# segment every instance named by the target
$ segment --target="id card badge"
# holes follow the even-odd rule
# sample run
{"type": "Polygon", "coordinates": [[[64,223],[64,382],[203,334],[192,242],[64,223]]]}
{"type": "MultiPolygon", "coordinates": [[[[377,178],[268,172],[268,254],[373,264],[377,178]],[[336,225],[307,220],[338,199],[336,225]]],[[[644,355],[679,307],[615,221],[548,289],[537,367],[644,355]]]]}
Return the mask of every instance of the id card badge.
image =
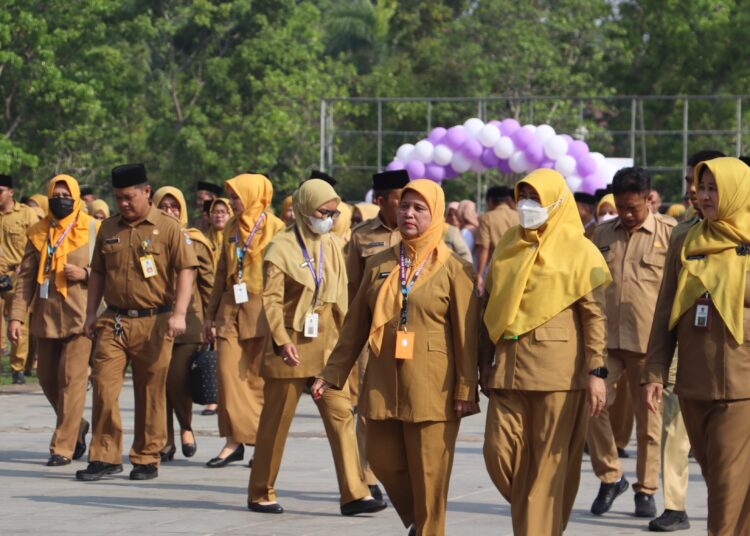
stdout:
{"type": "Polygon", "coordinates": [[[415,336],[415,332],[397,331],[396,336],[396,340],[395,359],[404,359],[409,360],[413,359],[414,346],[415,336]]]}
{"type": "Polygon", "coordinates": [[[318,313],[309,313],[305,316],[304,329],[304,336],[308,338],[318,338],[318,329],[319,317],[318,313]]]}
{"type": "Polygon", "coordinates": [[[248,294],[247,287],[245,282],[241,282],[233,285],[234,297],[235,303],[239,305],[248,301],[248,294]]]}
{"type": "Polygon", "coordinates": [[[700,298],[696,300],[696,309],[694,323],[694,328],[708,330],[711,328],[712,318],[712,309],[710,299],[706,298],[700,298]]]}
{"type": "Polygon", "coordinates": [[[144,276],[146,279],[157,276],[158,273],[153,255],[149,254],[140,257],[140,262],[144,276]]]}
{"type": "Polygon", "coordinates": [[[50,280],[49,278],[45,278],[39,288],[39,295],[40,299],[47,299],[49,298],[49,294],[50,280]]]}

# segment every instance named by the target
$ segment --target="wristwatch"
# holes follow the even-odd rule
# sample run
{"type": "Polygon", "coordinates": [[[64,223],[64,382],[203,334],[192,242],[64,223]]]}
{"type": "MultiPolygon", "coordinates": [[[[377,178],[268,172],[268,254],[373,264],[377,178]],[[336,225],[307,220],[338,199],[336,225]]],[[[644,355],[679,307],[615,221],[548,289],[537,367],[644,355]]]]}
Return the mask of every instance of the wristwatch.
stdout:
{"type": "Polygon", "coordinates": [[[606,379],[608,376],[608,369],[605,367],[599,367],[589,371],[589,374],[602,379],[606,379]]]}

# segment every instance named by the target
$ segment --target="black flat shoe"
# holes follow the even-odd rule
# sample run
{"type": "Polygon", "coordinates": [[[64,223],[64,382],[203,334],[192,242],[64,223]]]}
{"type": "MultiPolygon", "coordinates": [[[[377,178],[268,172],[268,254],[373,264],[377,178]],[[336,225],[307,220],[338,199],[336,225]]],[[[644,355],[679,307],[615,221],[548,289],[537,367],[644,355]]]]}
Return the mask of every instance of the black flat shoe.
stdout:
{"type": "Polygon", "coordinates": [[[598,494],[591,508],[591,513],[597,515],[602,515],[610,510],[614,500],[628,489],[629,484],[623,475],[619,481],[609,484],[602,483],[598,494]]]}
{"type": "Polygon", "coordinates": [[[160,451],[160,458],[161,462],[173,461],[176,452],[176,448],[173,444],[168,450],[164,451],[160,451]]]}
{"type": "Polygon", "coordinates": [[[251,457],[249,461],[247,466],[249,467],[247,468],[252,468],[253,462],[253,457],[251,457]]]}
{"type": "Polygon", "coordinates": [[[376,513],[388,507],[384,501],[374,499],[361,499],[349,502],[341,506],[341,514],[345,516],[351,516],[361,514],[376,513]]]}
{"type": "Polygon", "coordinates": [[[383,501],[383,497],[382,492],[378,485],[376,484],[374,485],[369,485],[370,495],[375,499],[381,501],[383,501]]]}
{"type": "Polygon", "coordinates": [[[133,469],[130,473],[129,480],[149,480],[154,479],[158,477],[158,469],[156,464],[134,464],[133,469]]]}
{"type": "Polygon", "coordinates": [[[46,464],[48,466],[62,466],[67,465],[71,463],[70,459],[61,455],[55,454],[51,455],[46,464]]]}
{"type": "Polygon", "coordinates": [[[206,463],[206,466],[210,468],[217,468],[224,467],[230,463],[234,461],[240,461],[244,459],[244,445],[240,444],[233,452],[224,458],[217,457],[213,458],[206,463]]]}
{"type": "Polygon", "coordinates": [[[202,409],[201,415],[205,416],[209,416],[216,415],[216,410],[212,409],[204,409],[203,411],[202,409]]]}
{"type": "Polygon", "coordinates": [[[195,454],[197,450],[197,443],[195,442],[193,443],[188,443],[182,444],[182,451],[183,455],[187,458],[193,457],[195,454]]]}
{"type": "Polygon", "coordinates": [[[248,505],[248,509],[252,511],[257,513],[276,514],[282,514],[284,511],[283,507],[277,503],[273,503],[264,505],[259,503],[249,502],[248,505]]]}
{"type": "Polygon", "coordinates": [[[90,428],[89,422],[84,420],[80,430],[80,434],[79,439],[76,444],[73,455],[73,459],[77,460],[83,457],[85,453],[87,448],[86,441],[86,436],[90,428]]]}
{"type": "Polygon", "coordinates": [[[86,469],[77,471],[76,474],[76,479],[83,481],[93,481],[98,480],[109,474],[114,474],[122,472],[123,468],[121,464],[112,464],[98,461],[94,461],[89,463],[86,469]]]}
{"type": "Polygon", "coordinates": [[[622,459],[625,459],[630,458],[630,454],[623,448],[617,447],[618,457],[622,459]]]}

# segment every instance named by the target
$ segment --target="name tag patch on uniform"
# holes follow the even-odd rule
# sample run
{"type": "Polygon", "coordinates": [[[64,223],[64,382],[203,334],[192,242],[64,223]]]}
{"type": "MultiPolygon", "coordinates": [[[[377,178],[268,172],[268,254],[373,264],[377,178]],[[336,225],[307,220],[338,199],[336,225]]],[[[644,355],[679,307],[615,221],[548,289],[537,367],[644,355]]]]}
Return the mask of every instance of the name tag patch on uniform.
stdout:
{"type": "Polygon", "coordinates": [[[603,253],[606,252],[610,251],[610,247],[609,246],[599,247],[599,251],[603,253]]]}
{"type": "Polygon", "coordinates": [[[387,278],[390,274],[390,272],[380,272],[378,275],[377,279],[382,279],[387,278]]]}
{"type": "Polygon", "coordinates": [[[113,238],[108,238],[104,240],[104,243],[107,244],[115,244],[120,242],[120,238],[118,237],[111,237],[113,238]]]}
{"type": "Polygon", "coordinates": [[[385,242],[381,241],[379,242],[372,242],[368,243],[366,247],[380,247],[385,246],[385,242]]]}

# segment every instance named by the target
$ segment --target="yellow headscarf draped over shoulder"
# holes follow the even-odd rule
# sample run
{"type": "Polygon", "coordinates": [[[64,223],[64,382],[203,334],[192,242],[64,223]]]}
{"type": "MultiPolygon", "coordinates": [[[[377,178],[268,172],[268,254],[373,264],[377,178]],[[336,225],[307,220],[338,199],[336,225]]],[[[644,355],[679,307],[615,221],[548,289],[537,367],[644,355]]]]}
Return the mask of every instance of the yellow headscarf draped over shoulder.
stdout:
{"type": "MultiPolygon", "coordinates": [[[[72,222],[72,227],[55,251],[50,261],[49,273],[53,274],[55,287],[62,297],[66,300],[68,283],[64,271],[68,254],[87,244],[96,237],[91,237],[89,232],[93,218],[81,210],[82,205],[78,182],[73,177],[66,175],[59,175],[52,178],[48,184],[48,196],[51,197],[56,184],[62,182],[66,184],[74,201],[73,213],[58,221],[50,214],[29,228],[28,235],[30,241],[40,254],[40,258],[37,276],[37,283],[42,284],[45,278],[44,272],[48,256],[47,242],[54,245],[72,222]]],[[[94,225],[97,232],[99,228],[98,220],[94,225]]]]}
{"type": "Polygon", "coordinates": [[[226,283],[228,287],[239,282],[238,277],[239,272],[238,267],[237,247],[242,248],[259,218],[265,213],[264,218],[248,247],[243,260],[243,280],[246,284],[249,293],[260,294],[263,288],[262,258],[273,237],[283,228],[283,222],[267,211],[272,200],[273,192],[272,183],[262,174],[242,174],[225,181],[225,187],[233,192],[242,202],[243,210],[228,221],[224,229],[224,253],[226,261],[227,275],[226,283]]]}
{"type": "Polygon", "coordinates": [[[318,293],[318,303],[334,303],[334,311],[342,321],[348,309],[348,295],[346,271],[342,248],[342,241],[330,232],[320,235],[313,233],[304,221],[309,216],[319,207],[329,201],[334,200],[340,203],[340,198],[331,185],[319,179],[311,179],[304,182],[293,194],[295,223],[276,236],[267,249],[264,261],[274,264],[293,280],[306,287],[296,306],[292,328],[296,331],[304,332],[304,316],[311,311],[316,287],[311,270],[307,265],[295,233],[295,228],[298,230],[309,256],[313,261],[314,269],[317,275],[321,248],[323,253],[323,281],[318,293]]]}
{"type": "Polygon", "coordinates": [[[746,279],[750,261],[750,256],[737,254],[736,247],[740,244],[750,244],[750,169],[739,158],[723,157],[700,163],[695,169],[694,178],[697,189],[702,171],[709,168],[715,179],[718,191],[717,220],[705,218],[689,229],[681,253],[682,266],[670,318],[670,329],[674,328],[682,315],[691,308],[697,298],[708,291],[714,305],[736,342],[741,345],[745,339],[743,326],[746,279]]]}
{"type": "Polygon", "coordinates": [[[158,206],[165,196],[170,195],[176,200],[180,207],[180,221],[184,234],[193,241],[201,243],[206,246],[209,252],[213,252],[211,245],[206,236],[198,228],[188,228],[187,204],[181,191],[174,187],[166,186],[158,189],[154,194],[152,201],[154,206],[158,206]]]}
{"type": "Polygon", "coordinates": [[[584,236],[584,229],[572,194],[559,172],[547,169],[540,169],[533,172],[516,185],[516,199],[518,199],[519,184],[526,183],[537,191],[542,206],[548,207],[559,202],[557,206],[549,209],[549,220],[538,230],[524,229],[519,226],[513,227],[505,233],[496,247],[490,265],[492,285],[484,320],[494,343],[502,337],[519,336],[538,327],[596,288],[611,282],[611,276],[606,263],[596,246],[584,236]]]}
{"type": "MultiPolygon", "coordinates": [[[[224,239],[224,231],[229,220],[226,221],[224,229],[215,229],[212,222],[209,225],[210,228],[207,236],[212,245],[216,262],[220,256],[224,239]]],[[[225,198],[216,198],[211,203],[209,211],[209,215],[213,213],[214,209],[217,204],[222,204],[227,208],[230,220],[234,215],[229,199],[225,198]]]]}
{"type": "MultiPolygon", "coordinates": [[[[419,236],[413,238],[401,237],[405,252],[411,263],[406,273],[407,281],[411,281],[418,267],[430,257],[412,290],[416,289],[425,284],[445,263],[452,253],[443,241],[445,205],[444,193],[441,187],[433,181],[425,179],[417,179],[409,183],[402,191],[402,196],[410,191],[414,191],[422,197],[429,207],[432,219],[428,228],[419,236]]],[[[385,327],[392,318],[399,313],[403,298],[400,289],[400,264],[397,265],[388,276],[379,290],[373,313],[369,343],[375,353],[380,354],[385,327]]]]}
{"type": "Polygon", "coordinates": [[[598,221],[599,215],[599,211],[601,207],[605,204],[610,204],[614,208],[616,208],[615,200],[613,194],[607,194],[602,197],[600,201],[597,203],[596,208],[595,215],[598,221]]]}
{"type": "Polygon", "coordinates": [[[93,217],[97,212],[102,211],[105,215],[105,219],[110,217],[110,210],[108,205],[103,199],[99,199],[92,201],[89,205],[88,209],[89,209],[88,213],[93,217]]]}

